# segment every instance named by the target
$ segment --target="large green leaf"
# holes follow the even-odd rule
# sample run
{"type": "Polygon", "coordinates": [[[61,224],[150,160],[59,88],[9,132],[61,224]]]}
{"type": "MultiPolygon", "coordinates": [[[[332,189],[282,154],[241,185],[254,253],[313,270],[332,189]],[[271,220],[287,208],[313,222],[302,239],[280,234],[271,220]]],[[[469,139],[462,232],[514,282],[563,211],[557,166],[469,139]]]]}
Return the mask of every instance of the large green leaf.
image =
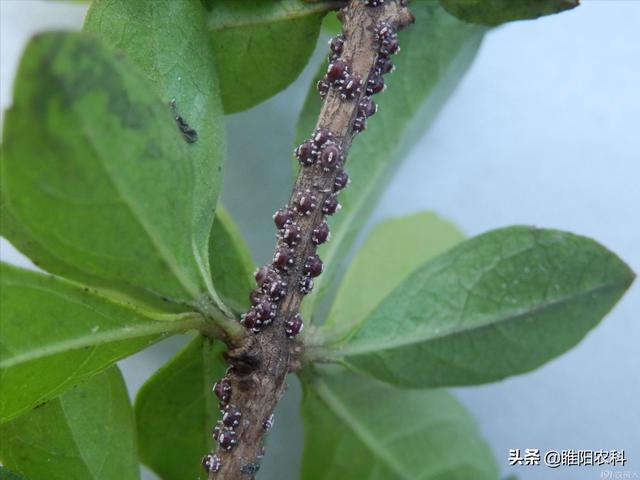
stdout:
{"type": "MultiPolygon", "coordinates": [[[[93,2],[86,19],[85,30],[99,36],[104,42],[125,53],[139,68],[150,82],[164,105],[182,118],[186,124],[196,132],[197,140],[188,146],[183,157],[173,160],[192,165],[192,191],[184,191],[185,197],[194,199],[193,220],[188,230],[198,257],[208,266],[208,242],[222,177],[220,173],[226,152],[224,121],[214,58],[208,43],[209,39],[205,22],[206,12],[200,0],[165,0],[143,1],[117,0],[98,0],[93,2]]],[[[175,190],[187,187],[175,183],[175,190]]]]}
{"type": "Polygon", "coordinates": [[[170,315],[143,310],[131,304],[121,303],[87,288],[50,276],[24,270],[4,264],[0,264],[0,377],[0,421],[9,419],[53,397],[118,360],[148,346],[168,333],[182,331],[202,326],[203,318],[195,314],[170,315]]]}
{"type": "Polygon", "coordinates": [[[141,461],[153,470],[164,480],[196,479],[202,472],[200,461],[203,455],[211,450],[213,446],[211,430],[219,414],[212,388],[214,381],[224,375],[226,365],[221,356],[224,346],[220,343],[212,344],[211,341],[199,336],[144,384],[136,397],[135,408],[141,461]]]}
{"type": "Polygon", "coordinates": [[[413,215],[383,221],[373,229],[351,263],[339,288],[327,322],[323,325],[321,331],[329,337],[335,337],[357,328],[385,297],[389,294],[411,273],[426,261],[463,240],[464,236],[458,228],[430,212],[422,212],[413,215]]]}
{"type": "Polygon", "coordinates": [[[255,263],[252,259],[249,249],[233,220],[225,209],[219,207],[217,211],[211,234],[210,249],[211,268],[214,285],[225,303],[237,312],[245,311],[249,306],[249,293],[255,286],[253,275],[255,268],[255,263]]]}
{"type": "MultiPolygon", "coordinates": [[[[316,316],[324,314],[329,302],[325,304],[323,309],[314,311],[315,303],[336,285],[336,276],[354,240],[392,176],[393,171],[402,161],[406,153],[422,135],[473,60],[485,30],[484,28],[464,23],[449,15],[435,2],[413,2],[411,8],[416,17],[416,23],[399,34],[402,52],[394,59],[399,72],[385,77],[390,88],[376,99],[380,107],[380,113],[370,119],[368,129],[354,140],[347,162],[347,169],[352,179],[351,187],[340,194],[340,201],[345,208],[331,219],[332,239],[319,250],[327,268],[325,272],[318,280],[315,291],[304,301],[303,308],[308,319],[312,310],[316,316]]],[[[314,127],[320,107],[320,98],[312,85],[299,121],[297,136],[299,140],[309,135],[314,127]]]]}
{"type": "Polygon", "coordinates": [[[134,419],[125,385],[119,370],[114,366],[73,389],[24,415],[0,426],[0,458],[3,464],[32,480],[42,479],[55,480],[134,480],[140,478],[136,451],[134,419]]]}
{"type": "Polygon", "coordinates": [[[362,328],[349,338],[340,353],[350,367],[397,385],[413,387],[478,384],[529,371],[554,358],[577,344],[613,306],[633,281],[634,274],[619,258],[593,240],[560,231],[537,229],[530,227],[511,227],[493,231],[471,239],[423,265],[400,284],[363,323],[362,328]]]}
{"type": "Polygon", "coordinates": [[[497,25],[505,22],[518,20],[533,19],[543,16],[557,13],[574,8],[580,4],[580,0],[440,0],[441,5],[451,14],[465,21],[485,25],[497,25]]]}
{"type": "Polygon", "coordinates": [[[337,3],[323,1],[311,3],[300,0],[217,0],[212,3],[208,19],[208,26],[218,66],[225,113],[232,113],[250,108],[279,92],[296,79],[306,64],[315,47],[324,13],[337,3]]]}
{"type": "Polygon", "coordinates": [[[342,479],[375,480],[496,480],[498,471],[487,446],[480,436],[470,416],[452,395],[443,390],[401,391],[372,380],[345,373],[335,375],[315,377],[306,385],[302,410],[305,422],[305,445],[301,479],[306,480],[342,479]]]}
{"type": "Polygon", "coordinates": [[[2,160],[2,190],[7,210],[21,227],[5,233],[16,246],[35,256],[43,268],[88,283],[97,276],[106,279],[126,292],[130,285],[178,300],[190,300],[212,291],[207,263],[208,236],[213,220],[213,211],[204,216],[204,206],[211,205],[211,199],[194,197],[200,172],[190,160],[189,145],[184,140],[169,109],[159,100],[148,83],[123,58],[119,59],[90,37],[71,33],[50,33],[37,36],[28,45],[17,75],[13,106],[6,114],[2,160]],[[199,235],[205,225],[207,236],[199,235]],[[47,253],[37,256],[41,248],[47,253]]]}

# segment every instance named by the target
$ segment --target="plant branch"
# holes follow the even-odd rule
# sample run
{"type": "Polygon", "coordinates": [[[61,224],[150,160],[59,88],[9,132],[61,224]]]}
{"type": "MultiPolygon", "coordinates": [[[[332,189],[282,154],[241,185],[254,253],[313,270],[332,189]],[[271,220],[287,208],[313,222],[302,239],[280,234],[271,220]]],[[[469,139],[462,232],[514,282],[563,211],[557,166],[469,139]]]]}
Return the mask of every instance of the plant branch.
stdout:
{"type": "Polygon", "coordinates": [[[242,323],[249,333],[238,341],[229,341],[227,359],[231,365],[224,378],[214,387],[224,417],[213,432],[218,445],[217,451],[204,457],[203,464],[209,472],[209,479],[252,479],[258,470],[263,453],[263,438],[272,421],[272,414],[286,387],[285,381],[287,374],[300,368],[304,345],[294,338],[302,328],[299,308],[304,295],[311,291],[314,277],[322,272],[322,262],[315,253],[317,246],[327,240],[328,230],[325,219],[337,210],[337,192],[346,186],[348,178],[342,167],[354,136],[365,128],[367,117],[375,114],[375,104],[370,97],[384,88],[382,75],[392,70],[389,57],[397,51],[396,30],[412,23],[413,18],[404,0],[352,0],[338,13],[343,25],[343,34],[333,39],[330,45],[332,53],[329,71],[318,87],[324,101],[314,133],[295,151],[301,165],[288,205],[274,215],[279,235],[273,262],[256,272],[258,287],[251,295],[253,308],[243,316],[242,323]]]}

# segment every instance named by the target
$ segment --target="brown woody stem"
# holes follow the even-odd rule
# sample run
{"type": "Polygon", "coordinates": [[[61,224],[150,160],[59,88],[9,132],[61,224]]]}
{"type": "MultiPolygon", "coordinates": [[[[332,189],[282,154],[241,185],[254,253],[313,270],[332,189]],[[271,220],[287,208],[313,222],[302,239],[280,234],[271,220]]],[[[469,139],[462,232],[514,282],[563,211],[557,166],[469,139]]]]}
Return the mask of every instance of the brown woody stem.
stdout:
{"type": "MultiPolygon", "coordinates": [[[[306,214],[296,215],[295,222],[300,230],[300,237],[292,251],[292,262],[280,274],[286,285],[286,293],[277,303],[277,312],[270,325],[248,334],[229,347],[227,358],[231,366],[218,389],[227,386],[222,404],[240,414],[238,423],[232,430],[234,444],[228,450],[219,445],[214,457],[208,459],[216,463],[209,473],[209,480],[253,479],[257,472],[263,452],[263,440],[266,430],[265,425],[285,391],[287,374],[300,368],[303,346],[299,341],[289,338],[284,326],[298,313],[304,295],[299,288],[300,282],[305,279],[305,261],[316,252],[316,244],[312,240],[313,231],[324,219],[323,202],[336,191],[334,186],[339,169],[328,171],[317,163],[302,167],[295,183],[289,204],[291,209],[301,194],[312,194],[316,199],[316,207],[306,214]]],[[[317,129],[326,129],[333,134],[332,143],[338,146],[345,158],[354,135],[354,123],[359,114],[359,106],[370,76],[376,75],[376,62],[380,54],[380,43],[378,33],[380,22],[388,22],[395,30],[411,24],[414,19],[403,0],[386,0],[381,6],[366,6],[366,0],[352,0],[338,13],[343,25],[344,44],[339,58],[349,65],[350,74],[361,79],[364,85],[352,98],[344,98],[335,83],[328,91],[316,125],[317,129]]],[[[290,247],[279,238],[276,250],[290,247]]],[[[221,432],[226,427],[220,425],[221,432]]]]}

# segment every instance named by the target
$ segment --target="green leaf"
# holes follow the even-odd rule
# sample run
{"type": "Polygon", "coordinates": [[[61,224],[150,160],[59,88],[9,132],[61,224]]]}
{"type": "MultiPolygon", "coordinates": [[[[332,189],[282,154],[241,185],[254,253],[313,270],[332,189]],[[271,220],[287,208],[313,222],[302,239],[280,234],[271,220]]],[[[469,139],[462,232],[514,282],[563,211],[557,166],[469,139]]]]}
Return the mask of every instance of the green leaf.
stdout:
{"type": "Polygon", "coordinates": [[[146,347],[169,333],[183,331],[201,326],[204,320],[196,314],[169,315],[144,310],[132,304],[121,303],[89,289],[58,278],[24,270],[0,263],[0,330],[2,334],[0,341],[0,408],[0,422],[9,419],[55,396],[120,359],[146,347]]]}
{"type": "Polygon", "coordinates": [[[464,239],[462,232],[451,223],[430,212],[422,212],[412,215],[383,221],[373,229],[351,263],[338,290],[328,321],[320,328],[327,337],[334,337],[349,332],[359,327],[366,317],[374,311],[379,303],[389,294],[411,273],[426,261],[450,248],[464,239]]]}
{"type": "Polygon", "coordinates": [[[94,33],[109,45],[124,52],[139,68],[154,87],[162,103],[196,132],[197,140],[188,146],[183,157],[174,160],[193,166],[192,176],[193,190],[185,193],[194,200],[193,221],[189,226],[197,256],[207,265],[209,236],[222,178],[220,173],[226,155],[224,119],[214,58],[211,50],[205,22],[206,11],[199,0],[165,0],[143,1],[115,0],[97,0],[92,5],[87,15],[84,30],[94,33]]]}
{"type": "Polygon", "coordinates": [[[117,58],[93,39],[75,33],[50,33],[37,36],[28,45],[18,71],[13,107],[6,114],[2,163],[2,188],[5,202],[13,220],[21,224],[14,234],[29,234],[26,238],[8,237],[18,248],[27,243],[35,250],[46,249],[46,255],[34,257],[44,269],[85,282],[97,277],[106,279],[125,292],[132,286],[181,301],[193,299],[208,291],[213,295],[208,269],[208,237],[213,219],[213,211],[203,217],[204,206],[212,204],[209,198],[196,198],[199,171],[190,160],[189,146],[183,139],[168,108],[162,104],[148,83],[122,58],[117,58]],[[205,225],[206,237],[199,235],[205,225]]]}
{"type": "Polygon", "coordinates": [[[124,381],[118,369],[114,366],[57,398],[10,422],[0,426],[0,454],[3,464],[29,478],[55,480],[134,480],[139,478],[133,415],[124,381]]]}
{"type": "Polygon", "coordinates": [[[319,480],[337,478],[401,480],[495,480],[498,476],[497,468],[488,447],[480,436],[470,416],[452,395],[443,390],[401,391],[372,380],[345,373],[336,375],[315,377],[306,385],[302,409],[305,425],[305,445],[301,478],[305,480],[319,480]]]}
{"type": "Polygon", "coordinates": [[[580,4],[580,0],[440,0],[440,4],[451,14],[467,22],[493,26],[510,21],[532,19],[561,12],[575,8],[580,4]]]}
{"type": "MultiPolygon", "coordinates": [[[[399,72],[384,77],[390,88],[379,97],[380,113],[369,120],[367,131],[355,139],[347,160],[347,169],[352,179],[352,185],[339,196],[343,207],[342,213],[331,218],[332,239],[319,252],[328,268],[319,278],[314,291],[303,303],[304,318],[324,315],[330,299],[327,293],[337,284],[336,277],[352,244],[392,176],[393,171],[403,160],[407,152],[422,135],[469,66],[480,44],[485,29],[459,21],[445,12],[436,2],[413,2],[411,8],[417,18],[415,24],[399,33],[402,52],[393,59],[399,72]],[[315,308],[316,301],[324,297],[328,300],[320,311],[315,308]]],[[[320,100],[313,82],[299,121],[297,137],[300,141],[313,131],[320,107],[320,100]]]]}
{"type": "Polygon", "coordinates": [[[141,461],[155,472],[164,480],[178,480],[198,478],[202,471],[200,464],[201,458],[213,448],[211,429],[220,415],[211,388],[214,380],[223,376],[226,366],[221,357],[224,347],[221,343],[212,344],[209,340],[199,336],[148,380],[139,391],[135,404],[135,410],[141,461]]]}
{"type": "Polygon", "coordinates": [[[255,263],[252,259],[249,249],[233,220],[226,210],[219,206],[217,210],[210,239],[210,251],[211,269],[214,285],[225,303],[237,312],[245,311],[250,306],[249,299],[249,293],[255,286],[253,275],[255,268],[255,263]]]}
{"type": "Polygon", "coordinates": [[[315,47],[323,16],[336,2],[324,2],[309,3],[299,0],[218,0],[212,3],[208,19],[208,27],[219,70],[221,89],[225,112],[232,113],[247,109],[278,93],[295,80],[307,63],[315,47]]]}
{"type": "Polygon", "coordinates": [[[529,227],[511,227],[493,231],[468,240],[442,255],[424,264],[397,287],[366,320],[361,329],[350,338],[340,353],[348,366],[393,384],[411,387],[427,387],[476,384],[493,381],[534,369],[576,345],[615,304],[632,282],[635,275],[618,257],[594,241],[587,238],[555,230],[546,230],[529,227]]]}

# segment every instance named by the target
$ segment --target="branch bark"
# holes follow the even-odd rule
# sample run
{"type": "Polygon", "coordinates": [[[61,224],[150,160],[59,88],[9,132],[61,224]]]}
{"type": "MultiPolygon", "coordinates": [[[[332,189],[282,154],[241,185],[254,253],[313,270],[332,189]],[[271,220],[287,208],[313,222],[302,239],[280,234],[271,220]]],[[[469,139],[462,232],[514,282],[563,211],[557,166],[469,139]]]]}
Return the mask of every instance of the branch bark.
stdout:
{"type": "Polygon", "coordinates": [[[389,55],[393,54],[397,45],[395,31],[412,23],[414,19],[403,0],[352,0],[338,13],[343,25],[343,35],[331,44],[333,59],[327,76],[319,87],[325,98],[316,126],[311,138],[296,151],[302,165],[287,207],[273,216],[280,230],[273,263],[260,269],[257,274],[258,287],[252,294],[252,309],[243,316],[242,322],[249,333],[234,344],[230,344],[227,356],[230,366],[224,378],[215,385],[214,392],[219,396],[223,419],[213,432],[218,444],[217,451],[204,457],[203,463],[211,480],[253,479],[258,470],[263,453],[263,438],[271,423],[274,409],[286,389],[286,374],[300,368],[303,345],[294,338],[302,327],[298,313],[303,296],[312,288],[312,277],[320,273],[322,264],[315,254],[316,248],[325,238],[325,217],[333,213],[337,204],[337,192],[345,186],[347,178],[342,166],[355,134],[364,128],[366,117],[376,112],[370,97],[383,87],[382,75],[390,70],[389,55]]]}

